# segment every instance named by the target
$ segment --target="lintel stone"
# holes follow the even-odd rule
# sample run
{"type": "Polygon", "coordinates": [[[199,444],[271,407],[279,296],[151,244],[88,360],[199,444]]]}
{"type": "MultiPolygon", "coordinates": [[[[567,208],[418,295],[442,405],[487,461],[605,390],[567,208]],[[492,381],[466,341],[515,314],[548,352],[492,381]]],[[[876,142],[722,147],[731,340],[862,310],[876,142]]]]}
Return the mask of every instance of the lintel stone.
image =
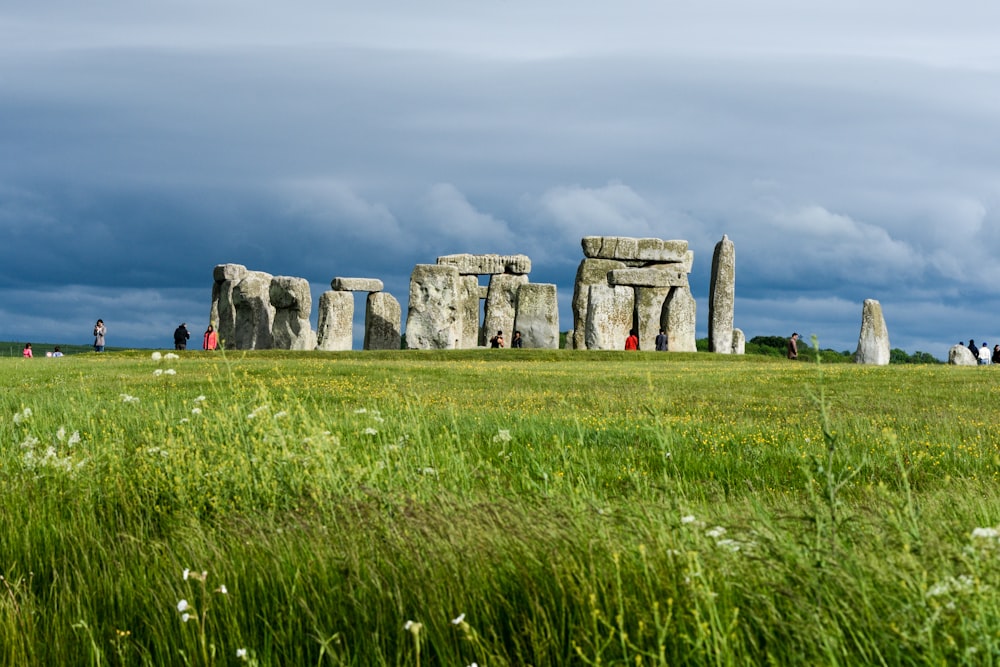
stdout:
{"type": "Polygon", "coordinates": [[[330,284],[333,291],[379,292],[384,290],[384,284],[382,280],[370,278],[353,278],[335,277],[330,284]]]}

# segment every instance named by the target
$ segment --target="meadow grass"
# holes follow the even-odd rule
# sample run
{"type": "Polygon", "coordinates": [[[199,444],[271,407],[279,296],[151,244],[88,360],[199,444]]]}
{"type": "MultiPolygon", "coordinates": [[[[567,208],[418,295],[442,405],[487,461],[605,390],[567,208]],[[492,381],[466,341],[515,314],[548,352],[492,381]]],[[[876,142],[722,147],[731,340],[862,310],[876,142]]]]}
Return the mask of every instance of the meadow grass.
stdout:
{"type": "Polygon", "coordinates": [[[1000,370],[941,366],[824,366],[773,359],[700,354],[511,350],[433,352],[183,354],[153,360],[149,353],[84,354],[60,359],[0,359],[0,663],[7,665],[528,665],[989,664],[1000,660],[1000,492],[1000,430],[991,410],[1000,370]]]}

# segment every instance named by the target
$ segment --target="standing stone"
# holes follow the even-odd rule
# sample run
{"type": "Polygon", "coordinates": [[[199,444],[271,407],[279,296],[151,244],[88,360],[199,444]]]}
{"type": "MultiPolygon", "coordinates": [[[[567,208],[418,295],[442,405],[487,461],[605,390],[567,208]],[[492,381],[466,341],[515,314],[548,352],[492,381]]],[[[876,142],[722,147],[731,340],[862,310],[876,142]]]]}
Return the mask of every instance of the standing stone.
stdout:
{"type": "Polygon", "coordinates": [[[484,318],[481,339],[482,345],[498,331],[502,331],[506,341],[511,340],[514,324],[518,289],[528,283],[528,276],[523,274],[496,274],[491,276],[484,311],[484,318]]]}
{"type": "Polygon", "coordinates": [[[459,348],[468,349],[477,347],[480,336],[480,325],[479,321],[480,305],[478,275],[469,275],[459,274],[459,301],[461,317],[461,335],[459,348]]]}
{"type": "Polygon", "coordinates": [[[247,274],[246,266],[235,264],[222,264],[215,267],[213,273],[214,280],[210,316],[210,322],[215,326],[220,347],[225,347],[231,345],[235,338],[235,326],[236,314],[233,299],[233,291],[236,284],[247,274]]]}
{"type": "Polygon", "coordinates": [[[555,284],[526,283],[520,286],[517,293],[516,313],[513,328],[521,332],[524,348],[558,349],[559,341],[559,325],[557,295],[557,288],[555,284]]]}
{"type": "Polygon", "coordinates": [[[366,306],[365,321],[364,350],[399,350],[401,346],[401,308],[398,300],[390,294],[385,292],[374,292],[368,294],[366,306]]]}
{"type": "Polygon", "coordinates": [[[871,365],[888,365],[890,360],[890,345],[889,338],[880,303],[873,299],[865,299],[863,307],[862,322],[857,349],[854,356],[855,363],[871,365]]]}
{"type": "Polygon", "coordinates": [[[709,351],[724,354],[731,354],[733,346],[732,338],[734,319],[735,282],[735,254],[734,245],[725,234],[716,246],[713,256],[709,300],[709,351]]]}
{"type": "Polygon", "coordinates": [[[268,349],[272,348],[272,326],[274,315],[274,309],[270,302],[270,288],[272,277],[269,273],[249,270],[234,287],[232,296],[235,313],[235,322],[231,348],[243,350],[268,349]]]}
{"type": "Polygon", "coordinates": [[[625,341],[634,324],[634,309],[635,297],[633,288],[624,286],[611,287],[606,283],[591,285],[588,291],[587,317],[585,333],[586,348],[592,350],[623,350],[625,341]]]}
{"type": "Polygon", "coordinates": [[[407,349],[455,349],[461,342],[463,321],[460,300],[459,270],[453,266],[430,264],[417,264],[411,275],[408,310],[405,336],[407,349]]]}
{"type": "Polygon", "coordinates": [[[666,328],[668,339],[669,352],[696,352],[696,303],[688,287],[672,288],[671,293],[667,300],[666,311],[666,328]]]}
{"type": "Polygon", "coordinates": [[[950,348],[948,356],[948,363],[952,365],[969,366],[978,366],[977,358],[973,356],[972,352],[963,344],[959,343],[950,348]]]}
{"type": "Polygon", "coordinates": [[[732,334],[732,354],[737,355],[741,355],[745,354],[745,347],[746,341],[744,332],[738,328],[734,328],[732,334]]]}
{"type": "Polygon", "coordinates": [[[587,311],[589,300],[589,288],[594,285],[608,285],[608,271],[625,268],[625,264],[619,260],[586,258],[580,262],[576,275],[572,300],[573,328],[571,343],[567,345],[572,349],[587,349],[586,334],[587,311]]]}
{"type": "Polygon", "coordinates": [[[664,323],[665,305],[671,291],[671,287],[636,287],[635,310],[639,339],[640,350],[655,350],[655,340],[661,328],[665,328],[664,323]]]}
{"type": "Polygon", "coordinates": [[[277,276],[271,279],[270,290],[270,300],[275,312],[272,327],[272,345],[275,349],[296,350],[313,350],[316,346],[316,334],[312,331],[310,321],[312,300],[310,287],[308,281],[302,278],[283,276],[277,276]]]}
{"type": "Polygon", "coordinates": [[[320,295],[319,306],[316,349],[328,351],[347,351],[352,349],[353,335],[354,298],[353,292],[329,290],[320,295]]]}

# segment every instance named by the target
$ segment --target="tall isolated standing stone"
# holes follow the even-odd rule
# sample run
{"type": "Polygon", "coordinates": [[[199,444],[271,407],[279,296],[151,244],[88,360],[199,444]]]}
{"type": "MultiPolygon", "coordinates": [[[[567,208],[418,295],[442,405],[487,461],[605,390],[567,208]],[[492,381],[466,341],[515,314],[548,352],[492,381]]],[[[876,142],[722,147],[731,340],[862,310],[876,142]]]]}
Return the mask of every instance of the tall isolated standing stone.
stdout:
{"type": "Polygon", "coordinates": [[[890,360],[890,342],[881,306],[877,300],[871,299],[865,299],[863,307],[862,321],[857,350],[854,356],[854,363],[872,365],[888,365],[890,360]]]}
{"type": "Polygon", "coordinates": [[[401,345],[401,307],[397,299],[387,292],[373,292],[368,294],[367,298],[365,318],[365,332],[363,350],[399,350],[401,345]]]}
{"type": "Polygon", "coordinates": [[[735,254],[734,245],[725,234],[722,239],[715,247],[713,256],[709,300],[709,351],[729,355],[733,350],[733,339],[735,288],[735,254]]]}
{"type": "Polygon", "coordinates": [[[557,295],[557,288],[556,284],[528,283],[520,286],[517,293],[516,313],[513,329],[521,332],[524,348],[559,349],[559,325],[557,295]]]}
{"type": "Polygon", "coordinates": [[[459,270],[454,266],[431,264],[417,264],[411,274],[406,331],[406,345],[408,349],[454,349],[460,346],[463,330],[463,317],[461,312],[459,270]]]}
{"type": "Polygon", "coordinates": [[[352,349],[353,335],[354,295],[349,291],[329,290],[320,295],[318,320],[316,349],[327,351],[348,351],[352,349]]]}

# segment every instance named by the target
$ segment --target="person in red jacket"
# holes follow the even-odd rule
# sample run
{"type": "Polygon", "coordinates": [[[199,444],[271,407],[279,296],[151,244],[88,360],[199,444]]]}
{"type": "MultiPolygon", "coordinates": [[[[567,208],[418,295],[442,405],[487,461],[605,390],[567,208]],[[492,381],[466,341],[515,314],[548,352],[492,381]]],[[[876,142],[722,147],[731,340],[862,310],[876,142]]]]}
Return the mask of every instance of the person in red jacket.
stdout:
{"type": "Polygon", "coordinates": [[[630,350],[635,351],[639,349],[639,342],[636,330],[632,329],[630,333],[625,342],[625,350],[628,351],[630,350]]]}
{"type": "Polygon", "coordinates": [[[214,351],[217,347],[217,334],[212,324],[209,324],[207,329],[203,337],[203,350],[214,351]]]}

